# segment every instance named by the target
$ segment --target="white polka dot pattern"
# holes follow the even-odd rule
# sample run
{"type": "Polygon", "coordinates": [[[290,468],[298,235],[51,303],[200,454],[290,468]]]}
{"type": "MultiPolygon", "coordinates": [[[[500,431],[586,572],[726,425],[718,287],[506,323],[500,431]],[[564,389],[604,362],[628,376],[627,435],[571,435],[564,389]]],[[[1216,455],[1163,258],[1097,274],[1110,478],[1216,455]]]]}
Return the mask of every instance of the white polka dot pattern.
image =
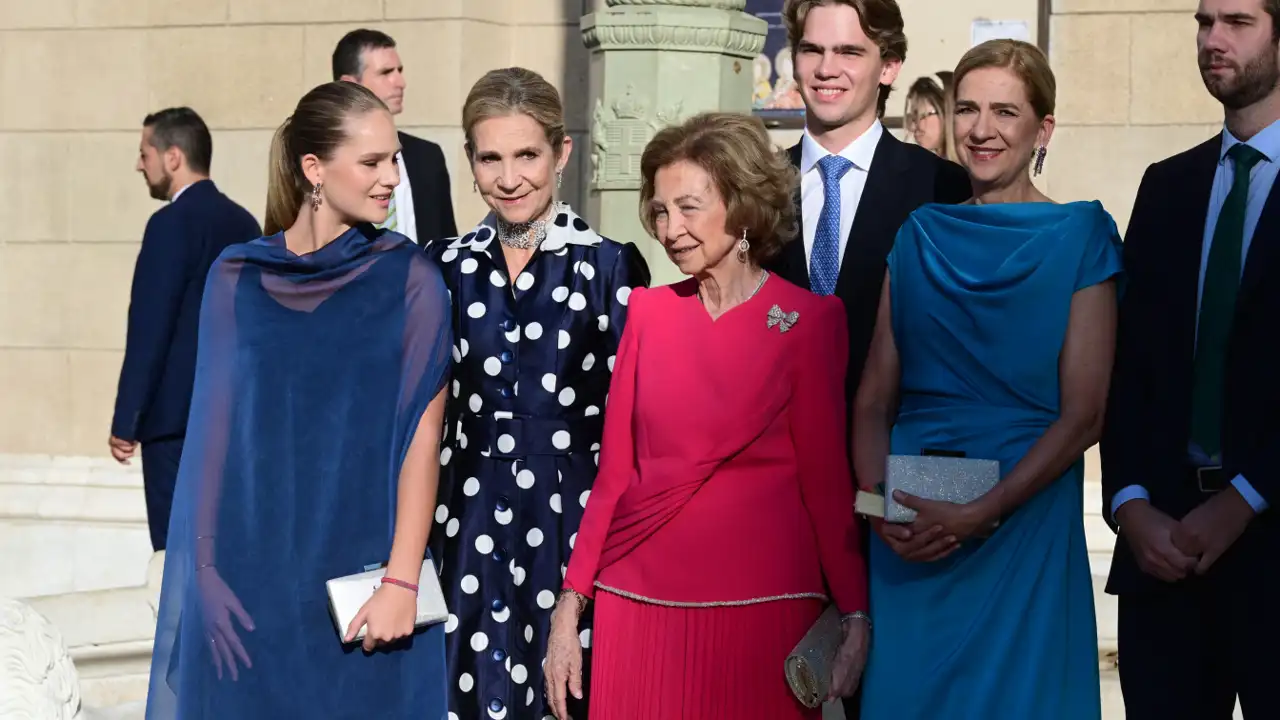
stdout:
{"type": "MultiPolygon", "coordinates": [[[[613,361],[625,325],[631,289],[649,281],[637,248],[602,240],[571,212],[558,215],[543,247],[515,277],[508,274],[492,227],[482,226],[455,240],[431,244],[426,251],[444,273],[453,303],[455,341],[450,350],[454,365],[445,435],[440,456],[439,504],[433,514],[432,553],[442,567],[441,581],[451,615],[445,624],[447,663],[451,674],[450,709],[459,719],[542,717],[546,711],[542,690],[546,637],[537,629],[546,627],[597,470],[594,447],[598,445],[613,361]]],[[[588,620],[579,641],[589,653],[591,628],[588,620]]]]}

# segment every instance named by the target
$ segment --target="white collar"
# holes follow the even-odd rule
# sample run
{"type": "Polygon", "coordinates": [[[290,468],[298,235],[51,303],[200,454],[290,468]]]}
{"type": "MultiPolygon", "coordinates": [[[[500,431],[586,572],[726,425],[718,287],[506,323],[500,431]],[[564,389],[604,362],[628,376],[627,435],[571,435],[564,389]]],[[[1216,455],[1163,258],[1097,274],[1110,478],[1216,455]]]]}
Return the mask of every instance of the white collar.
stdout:
{"type": "Polygon", "coordinates": [[[169,201],[171,203],[176,202],[180,196],[182,194],[195,183],[189,183],[181,188],[176,192],[172,196],[169,201]]]}
{"type": "MultiPolygon", "coordinates": [[[[603,239],[592,228],[571,209],[566,205],[562,211],[556,215],[548,228],[547,235],[538,247],[543,252],[554,252],[562,250],[568,245],[595,246],[599,245],[603,239]]],[[[497,236],[497,218],[491,211],[477,226],[448,245],[449,249],[470,249],[474,251],[486,251],[497,236]]]]}
{"type": "MultiPolygon", "coordinates": [[[[855,167],[865,172],[869,172],[874,155],[884,131],[882,124],[877,118],[867,130],[841,150],[838,155],[852,162],[855,167]]],[[[819,160],[831,154],[816,141],[806,129],[802,136],[802,154],[800,166],[801,175],[807,174],[819,160]]]]}

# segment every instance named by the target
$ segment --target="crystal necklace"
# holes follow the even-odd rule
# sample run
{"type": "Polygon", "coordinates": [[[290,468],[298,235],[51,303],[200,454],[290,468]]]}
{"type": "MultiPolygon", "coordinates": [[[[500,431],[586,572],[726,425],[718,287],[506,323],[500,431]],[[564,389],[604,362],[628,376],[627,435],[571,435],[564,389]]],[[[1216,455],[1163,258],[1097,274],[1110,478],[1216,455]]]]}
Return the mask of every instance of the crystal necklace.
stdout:
{"type": "Polygon", "coordinates": [[[543,218],[522,223],[507,223],[498,217],[497,221],[498,239],[501,244],[514,249],[525,250],[537,247],[546,238],[549,225],[558,214],[569,207],[563,202],[553,202],[543,218]]]}
{"type": "MultiPolygon", "coordinates": [[[[755,296],[761,289],[769,276],[769,271],[762,271],[761,277],[755,289],[737,305],[740,305],[746,302],[755,296]]],[[[700,301],[706,308],[705,300],[701,292],[700,286],[696,291],[697,296],[700,301]]]]}

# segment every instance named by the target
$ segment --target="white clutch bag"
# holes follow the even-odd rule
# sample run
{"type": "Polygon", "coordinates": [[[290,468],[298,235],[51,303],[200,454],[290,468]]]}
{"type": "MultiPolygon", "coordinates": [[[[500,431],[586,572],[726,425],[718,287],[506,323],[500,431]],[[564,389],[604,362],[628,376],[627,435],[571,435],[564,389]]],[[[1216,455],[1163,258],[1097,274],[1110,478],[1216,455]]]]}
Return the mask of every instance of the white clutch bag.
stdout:
{"type": "MultiPolygon", "coordinates": [[[[380,586],[385,573],[385,567],[356,574],[332,579],[326,582],[330,612],[339,636],[345,639],[345,634],[358,612],[380,586]]],[[[417,611],[415,627],[422,627],[447,621],[448,612],[433,561],[428,557],[423,563],[418,580],[417,611]]],[[[366,633],[366,627],[360,627],[354,642],[362,641],[366,633]]]]}
{"type": "Polygon", "coordinates": [[[1000,481],[999,461],[939,455],[889,455],[886,464],[884,496],[860,491],[856,499],[858,513],[875,517],[883,517],[887,523],[909,523],[915,519],[916,512],[893,500],[893,492],[897,490],[926,499],[962,504],[974,501],[986,494],[1000,481]]]}

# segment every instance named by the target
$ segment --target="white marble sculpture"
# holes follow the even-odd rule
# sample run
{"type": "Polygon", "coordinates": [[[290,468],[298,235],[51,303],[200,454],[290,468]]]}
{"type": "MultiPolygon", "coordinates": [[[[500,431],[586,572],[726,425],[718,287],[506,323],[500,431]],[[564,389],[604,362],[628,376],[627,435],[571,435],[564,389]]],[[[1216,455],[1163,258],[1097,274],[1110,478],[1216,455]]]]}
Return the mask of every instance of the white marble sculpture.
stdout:
{"type": "Polygon", "coordinates": [[[0,717],[9,720],[83,720],[77,672],[61,635],[53,624],[26,604],[6,598],[0,598],[0,717]]]}

